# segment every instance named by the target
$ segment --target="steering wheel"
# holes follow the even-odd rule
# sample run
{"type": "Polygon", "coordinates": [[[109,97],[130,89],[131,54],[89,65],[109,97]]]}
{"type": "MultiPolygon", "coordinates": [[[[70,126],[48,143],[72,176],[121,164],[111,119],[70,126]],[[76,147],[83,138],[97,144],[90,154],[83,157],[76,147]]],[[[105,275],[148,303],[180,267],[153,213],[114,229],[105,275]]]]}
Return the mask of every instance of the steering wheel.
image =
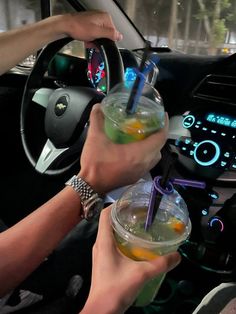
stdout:
{"type": "MultiPolygon", "coordinates": [[[[71,86],[56,88],[42,88],[44,75],[48,68],[50,62],[58,51],[64,46],[74,39],[70,38],[64,38],[51,43],[42,50],[27,80],[24,90],[21,107],[20,122],[21,137],[24,150],[28,159],[37,172],[42,174],[55,175],[64,173],[68,170],[79,160],[85,138],[90,112],[94,104],[101,101],[105,95],[91,87],[71,86]],[[33,118],[32,109],[33,106],[40,106],[43,110],[44,122],[43,135],[44,139],[39,149],[36,139],[32,138],[32,127],[35,134],[41,130],[35,130],[37,122],[32,125],[33,118]]],[[[109,91],[114,85],[123,81],[124,69],[122,59],[116,44],[111,40],[102,38],[95,41],[95,46],[99,49],[105,64],[107,76],[107,91],[109,91]]],[[[36,121],[40,118],[36,117],[36,121]]]]}

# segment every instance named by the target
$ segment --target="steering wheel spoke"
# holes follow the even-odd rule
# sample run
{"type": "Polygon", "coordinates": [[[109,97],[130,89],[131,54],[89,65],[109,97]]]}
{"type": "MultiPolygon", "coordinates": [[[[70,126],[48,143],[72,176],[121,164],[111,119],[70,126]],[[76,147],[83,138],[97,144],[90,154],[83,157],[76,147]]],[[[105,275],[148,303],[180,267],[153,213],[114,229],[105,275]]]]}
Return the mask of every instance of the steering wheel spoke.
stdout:
{"type": "Polygon", "coordinates": [[[34,94],[32,98],[32,101],[36,103],[45,108],[47,108],[50,96],[53,94],[54,90],[55,89],[45,88],[39,88],[34,94]]]}
{"type": "Polygon", "coordinates": [[[45,145],[44,146],[42,151],[36,164],[35,169],[41,173],[44,173],[53,163],[56,159],[66,151],[69,149],[68,147],[59,149],[57,149],[49,139],[48,139],[45,145]]]}

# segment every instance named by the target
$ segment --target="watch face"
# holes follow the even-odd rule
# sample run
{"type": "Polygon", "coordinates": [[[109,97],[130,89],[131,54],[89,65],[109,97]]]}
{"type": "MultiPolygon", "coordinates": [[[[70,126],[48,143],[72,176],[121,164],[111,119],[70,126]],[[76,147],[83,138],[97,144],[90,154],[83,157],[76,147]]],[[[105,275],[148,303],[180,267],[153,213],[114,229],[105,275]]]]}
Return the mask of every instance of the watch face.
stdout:
{"type": "Polygon", "coordinates": [[[103,206],[103,200],[100,198],[96,198],[98,199],[95,199],[93,203],[90,203],[88,207],[84,209],[85,218],[88,220],[92,219],[96,214],[100,212],[103,206]]]}

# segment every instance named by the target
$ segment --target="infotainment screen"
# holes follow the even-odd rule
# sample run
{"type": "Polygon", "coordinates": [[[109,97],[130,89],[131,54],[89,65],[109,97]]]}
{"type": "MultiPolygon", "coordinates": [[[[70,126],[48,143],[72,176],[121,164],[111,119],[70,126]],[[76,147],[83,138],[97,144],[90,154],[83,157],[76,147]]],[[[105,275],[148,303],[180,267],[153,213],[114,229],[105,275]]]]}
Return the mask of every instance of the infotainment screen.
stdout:
{"type": "Polygon", "coordinates": [[[210,122],[225,126],[229,127],[234,128],[236,129],[236,118],[228,115],[224,115],[213,113],[208,113],[206,116],[206,120],[210,122]]]}

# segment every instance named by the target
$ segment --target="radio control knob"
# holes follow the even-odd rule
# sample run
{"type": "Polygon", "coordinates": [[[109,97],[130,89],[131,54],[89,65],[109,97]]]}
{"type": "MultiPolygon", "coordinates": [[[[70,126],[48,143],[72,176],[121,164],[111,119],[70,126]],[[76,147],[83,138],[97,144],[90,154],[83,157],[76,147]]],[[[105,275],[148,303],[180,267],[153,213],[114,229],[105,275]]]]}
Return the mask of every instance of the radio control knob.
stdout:
{"type": "Polygon", "coordinates": [[[211,140],[206,140],[199,143],[194,150],[193,156],[195,161],[200,165],[203,166],[210,166],[214,164],[219,159],[220,155],[220,149],[219,145],[215,142],[211,140]]]}

